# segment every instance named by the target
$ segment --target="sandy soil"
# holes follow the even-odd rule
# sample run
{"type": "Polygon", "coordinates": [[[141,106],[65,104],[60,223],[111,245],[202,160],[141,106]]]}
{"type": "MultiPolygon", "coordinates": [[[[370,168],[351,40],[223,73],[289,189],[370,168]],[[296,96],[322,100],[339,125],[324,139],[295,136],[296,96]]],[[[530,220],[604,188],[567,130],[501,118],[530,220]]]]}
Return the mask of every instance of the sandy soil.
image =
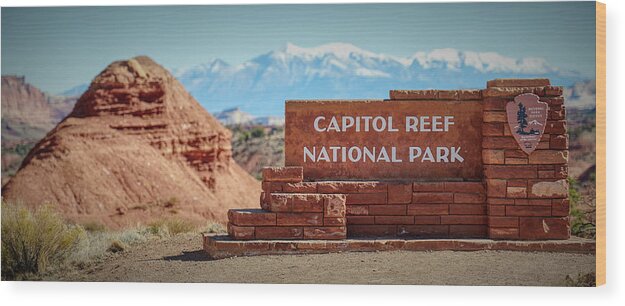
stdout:
{"type": "Polygon", "coordinates": [[[125,252],[111,255],[80,270],[73,270],[49,276],[47,280],[86,281],[174,282],[280,283],[424,284],[449,285],[530,285],[563,286],[566,275],[576,276],[580,273],[595,272],[595,257],[591,255],[559,253],[540,253],[497,251],[459,252],[448,251],[430,252],[408,252],[404,251],[363,253],[344,253],[313,255],[295,255],[244,257],[215,260],[210,260],[201,249],[200,234],[178,236],[173,238],[145,243],[125,252]]]}

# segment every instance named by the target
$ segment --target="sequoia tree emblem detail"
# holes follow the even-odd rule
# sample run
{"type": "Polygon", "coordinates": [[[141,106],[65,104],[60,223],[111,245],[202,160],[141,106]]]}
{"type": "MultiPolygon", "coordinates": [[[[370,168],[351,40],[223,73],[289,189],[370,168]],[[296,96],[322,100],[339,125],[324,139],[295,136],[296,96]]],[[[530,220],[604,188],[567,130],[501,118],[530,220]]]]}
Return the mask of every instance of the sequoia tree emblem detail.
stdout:
{"type": "Polygon", "coordinates": [[[527,93],[516,96],[513,101],[508,102],[506,106],[507,118],[512,134],[522,150],[529,155],[536,149],[544,132],[547,121],[548,111],[548,104],[540,101],[538,95],[527,93]]]}

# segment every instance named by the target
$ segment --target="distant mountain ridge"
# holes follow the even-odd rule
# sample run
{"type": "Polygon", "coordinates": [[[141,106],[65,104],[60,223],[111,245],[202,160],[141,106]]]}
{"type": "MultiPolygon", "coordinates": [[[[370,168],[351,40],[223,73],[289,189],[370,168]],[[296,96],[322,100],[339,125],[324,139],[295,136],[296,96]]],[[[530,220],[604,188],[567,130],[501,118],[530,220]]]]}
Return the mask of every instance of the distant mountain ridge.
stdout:
{"type": "Polygon", "coordinates": [[[243,111],[238,107],[234,107],[214,114],[215,117],[223,124],[227,126],[236,125],[242,125],[249,124],[253,125],[276,126],[280,126],[284,125],[284,117],[280,116],[272,116],[256,117],[248,113],[243,111]]]}
{"type": "Polygon", "coordinates": [[[83,84],[76,86],[69,89],[59,94],[59,95],[64,96],[75,96],[77,97],[81,95],[87,90],[89,85],[87,84],[83,84]]]}
{"type": "MultiPolygon", "coordinates": [[[[408,57],[401,57],[372,52],[347,43],[332,43],[310,48],[301,47],[288,43],[284,47],[258,56],[238,65],[231,65],[220,59],[186,69],[172,69],[173,73],[193,96],[211,113],[236,107],[255,116],[282,116],[285,99],[337,99],[388,98],[389,89],[442,89],[483,88],[488,80],[499,78],[549,78],[553,84],[569,87],[584,83],[594,82],[575,72],[554,67],[542,58],[513,58],[493,52],[483,52],[463,51],[451,48],[437,49],[427,52],[419,51],[408,57]]],[[[585,95],[582,101],[573,96],[579,102],[575,106],[594,104],[594,97],[585,95]]],[[[79,85],[65,93],[74,93],[81,90],[86,85],[79,85]]]]}
{"type": "Polygon", "coordinates": [[[237,107],[233,108],[230,108],[214,114],[215,118],[225,125],[244,124],[250,122],[255,118],[250,114],[242,111],[237,107]]]}
{"type": "Polygon", "coordinates": [[[541,58],[512,58],[492,52],[476,52],[451,49],[439,49],[428,52],[419,52],[404,58],[371,52],[346,43],[333,43],[311,48],[305,48],[290,44],[252,59],[239,65],[231,65],[219,59],[185,70],[178,70],[174,73],[195,98],[211,111],[230,108],[237,104],[244,111],[258,116],[283,114],[284,101],[288,99],[334,99],[387,98],[389,89],[429,89],[483,88],[488,80],[498,78],[550,78],[553,84],[572,86],[578,82],[586,81],[579,73],[560,69],[551,65],[541,58]]]}

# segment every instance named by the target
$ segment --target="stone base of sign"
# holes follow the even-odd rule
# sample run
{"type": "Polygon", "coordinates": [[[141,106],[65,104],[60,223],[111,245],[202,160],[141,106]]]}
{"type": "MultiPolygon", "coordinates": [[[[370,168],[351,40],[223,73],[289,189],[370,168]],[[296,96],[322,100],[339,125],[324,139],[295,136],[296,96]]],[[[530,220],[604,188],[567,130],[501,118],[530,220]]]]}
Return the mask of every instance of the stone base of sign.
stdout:
{"type": "MultiPolygon", "coordinates": [[[[280,168],[266,168],[261,199],[261,211],[256,212],[258,216],[271,215],[277,221],[254,227],[251,222],[246,223],[246,235],[237,235],[238,226],[242,225],[234,218],[230,218],[230,236],[237,240],[256,239],[314,239],[320,239],[319,235],[305,235],[315,227],[329,228],[337,225],[345,231],[343,238],[367,237],[436,238],[488,238],[488,222],[485,184],[481,181],[447,181],[443,182],[403,181],[331,181],[305,182],[294,179],[290,182],[271,180],[277,177],[274,172],[285,172],[287,168],[292,174],[302,167],[282,167],[280,168]],[[321,206],[324,197],[327,201],[333,197],[337,198],[336,211],[335,215],[328,215],[329,211],[321,206]],[[277,232],[275,236],[267,235],[267,231],[277,232]],[[287,223],[287,218],[301,221],[287,223]],[[292,232],[284,232],[287,225],[292,232]]],[[[338,234],[332,238],[341,239],[338,234]]]]}
{"type": "Polygon", "coordinates": [[[473,239],[363,239],[327,240],[234,240],[226,235],[203,234],[203,249],[213,259],[220,259],[241,256],[274,255],[331,253],[346,252],[366,252],[389,251],[470,251],[489,250],[539,252],[559,252],[595,254],[595,240],[573,238],[566,240],[552,240],[530,241],[508,240],[473,239]]]}

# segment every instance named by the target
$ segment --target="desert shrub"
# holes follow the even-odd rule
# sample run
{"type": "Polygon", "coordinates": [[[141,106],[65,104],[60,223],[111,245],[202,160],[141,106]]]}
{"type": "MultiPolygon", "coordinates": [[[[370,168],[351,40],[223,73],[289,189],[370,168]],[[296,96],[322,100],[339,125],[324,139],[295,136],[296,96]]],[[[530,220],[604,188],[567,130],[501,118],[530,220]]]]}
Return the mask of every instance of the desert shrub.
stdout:
{"type": "Polygon", "coordinates": [[[108,235],[115,238],[112,239],[117,239],[123,242],[128,245],[133,245],[145,242],[148,240],[149,233],[148,230],[142,227],[132,229],[128,229],[120,232],[111,233],[108,235]]]}
{"type": "Polygon", "coordinates": [[[27,143],[23,143],[17,144],[14,148],[14,152],[19,155],[22,156],[26,156],[30,150],[31,150],[34,145],[34,143],[29,143],[31,142],[27,143]]]}
{"type": "Polygon", "coordinates": [[[572,177],[568,177],[567,180],[568,180],[569,188],[569,199],[572,203],[576,203],[581,199],[581,195],[579,189],[579,185],[576,179],[572,177]]]}
{"type": "Polygon", "coordinates": [[[251,131],[251,136],[254,138],[261,138],[265,136],[265,129],[261,126],[257,126],[259,127],[254,127],[251,131]]]}
{"type": "Polygon", "coordinates": [[[145,227],[138,227],[119,231],[88,232],[85,239],[81,239],[76,251],[71,254],[69,261],[73,264],[80,266],[92,261],[97,260],[108,253],[121,251],[125,251],[135,245],[146,242],[152,235],[145,227]]]}
{"type": "Polygon", "coordinates": [[[128,247],[124,242],[117,240],[113,240],[107,251],[114,253],[126,251],[125,250],[129,248],[128,247]]]}
{"type": "Polygon", "coordinates": [[[186,220],[180,219],[162,219],[148,224],[148,230],[151,234],[156,235],[160,237],[172,236],[193,231],[196,228],[194,224],[186,220]]]}
{"type": "Polygon", "coordinates": [[[574,278],[569,275],[566,276],[565,281],[565,285],[569,287],[596,287],[596,277],[595,273],[588,273],[584,274],[580,273],[574,278]]]}
{"type": "Polygon", "coordinates": [[[1,210],[2,217],[1,234],[2,262],[2,279],[13,279],[17,277],[44,272],[50,265],[63,263],[75,249],[85,234],[83,229],[79,226],[67,225],[58,214],[56,214],[50,206],[42,206],[33,211],[16,204],[3,202],[1,210]]]}
{"type": "Polygon", "coordinates": [[[570,206],[571,228],[571,234],[580,237],[595,239],[596,234],[595,207],[594,190],[595,192],[594,181],[592,181],[583,186],[575,179],[568,177],[569,187],[569,198],[570,206]],[[584,187],[586,192],[581,192],[584,187]]]}
{"type": "Polygon", "coordinates": [[[241,142],[247,142],[251,137],[251,133],[247,131],[242,131],[239,135],[238,137],[238,141],[241,142]]]}
{"type": "Polygon", "coordinates": [[[166,223],[165,224],[168,230],[171,235],[176,235],[193,231],[195,229],[195,225],[187,221],[180,219],[173,219],[166,221],[166,223]]]}
{"type": "Polygon", "coordinates": [[[151,222],[147,227],[146,229],[150,235],[154,235],[160,237],[165,237],[169,236],[169,232],[165,225],[165,221],[163,220],[159,220],[157,221],[151,222]]]}
{"type": "Polygon", "coordinates": [[[84,230],[90,233],[99,232],[104,232],[107,230],[106,226],[101,223],[97,222],[93,221],[95,222],[88,222],[81,225],[84,230]]]}

